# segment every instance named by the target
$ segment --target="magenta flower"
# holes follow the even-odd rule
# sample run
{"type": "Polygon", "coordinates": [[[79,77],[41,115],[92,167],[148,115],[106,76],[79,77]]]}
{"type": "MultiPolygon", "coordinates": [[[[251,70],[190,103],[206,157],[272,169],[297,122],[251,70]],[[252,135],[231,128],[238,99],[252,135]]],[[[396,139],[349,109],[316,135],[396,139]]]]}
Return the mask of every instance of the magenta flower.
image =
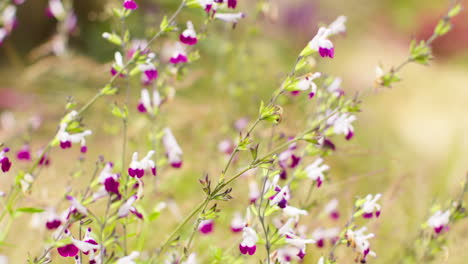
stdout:
{"type": "Polygon", "coordinates": [[[231,231],[235,233],[241,232],[246,225],[246,221],[239,212],[236,212],[234,215],[233,219],[232,219],[230,227],[231,227],[231,231]]]}
{"type": "Polygon", "coordinates": [[[141,64],[139,65],[139,69],[143,72],[142,77],[141,77],[143,85],[147,86],[152,84],[154,80],[156,80],[158,76],[158,72],[155,66],[151,63],[144,63],[146,64],[141,64]]]}
{"type": "Polygon", "coordinates": [[[117,215],[121,218],[126,217],[131,213],[138,217],[139,219],[143,219],[143,215],[133,206],[133,204],[138,198],[139,197],[135,195],[131,197],[119,208],[117,215]]]}
{"type": "Polygon", "coordinates": [[[227,2],[228,8],[230,8],[235,9],[237,5],[237,0],[228,0],[227,2]]]}
{"type": "Polygon", "coordinates": [[[17,153],[17,159],[19,160],[30,161],[31,159],[31,157],[29,145],[25,144],[17,153]]]}
{"type": "Polygon", "coordinates": [[[0,153],[0,160],[1,168],[3,172],[8,172],[10,169],[12,164],[7,156],[4,155],[8,152],[9,152],[9,148],[4,148],[0,153]]]}
{"type": "Polygon", "coordinates": [[[177,42],[173,48],[172,56],[171,57],[169,61],[173,64],[186,63],[188,62],[188,58],[186,52],[184,48],[181,44],[177,42]]]}
{"type": "Polygon", "coordinates": [[[207,235],[213,232],[214,228],[214,221],[211,219],[207,220],[205,220],[201,221],[198,227],[199,232],[202,234],[207,235]]]}
{"type": "Polygon", "coordinates": [[[198,41],[196,32],[195,31],[193,24],[191,21],[188,21],[187,23],[187,27],[182,33],[179,37],[181,42],[187,45],[195,45],[197,42],[198,41]]]}
{"type": "Polygon", "coordinates": [[[70,244],[57,248],[58,253],[63,257],[74,257],[78,255],[79,251],[79,249],[73,244],[70,244]]]}
{"type": "Polygon", "coordinates": [[[242,254],[247,255],[245,254],[251,255],[255,254],[256,250],[256,244],[258,241],[258,237],[255,231],[255,230],[250,227],[244,227],[243,230],[243,239],[239,245],[239,249],[242,254]]]}
{"type": "Polygon", "coordinates": [[[135,10],[139,7],[138,6],[135,1],[131,0],[125,0],[123,4],[123,7],[128,10],[135,10]]]}
{"type": "Polygon", "coordinates": [[[159,92],[156,90],[153,91],[153,96],[151,99],[149,91],[146,89],[142,89],[141,92],[141,97],[137,108],[140,113],[155,113],[156,109],[160,106],[162,102],[159,92]]]}

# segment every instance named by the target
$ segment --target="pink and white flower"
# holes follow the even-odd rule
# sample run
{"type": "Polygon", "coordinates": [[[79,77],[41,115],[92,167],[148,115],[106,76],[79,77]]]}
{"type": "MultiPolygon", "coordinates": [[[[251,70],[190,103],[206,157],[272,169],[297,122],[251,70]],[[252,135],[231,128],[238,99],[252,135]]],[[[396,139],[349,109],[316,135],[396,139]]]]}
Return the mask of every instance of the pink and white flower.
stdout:
{"type": "Polygon", "coordinates": [[[327,87],[327,91],[337,97],[344,95],[344,90],[341,89],[340,86],[341,88],[342,79],[340,78],[335,78],[331,84],[327,87]]]}
{"type": "Polygon", "coordinates": [[[316,160],[311,164],[305,168],[305,171],[307,175],[307,177],[311,179],[316,182],[318,188],[321,186],[324,180],[324,172],[328,170],[329,170],[329,166],[321,163],[323,163],[323,158],[319,158],[316,160]]]}
{"type": "Polygon", "coordinates": [[[313,52],[318,52],[319,53],[321,57],[328,57],[333,58],[334,56],[334,46],[332,42],[328,39],[328,37],[331,33],[330,29],[324,27],[320,27],[317,34],[314,37],[309,43],[307,48],[303,51],[302,56],[308,55],[309,51],[309,50],[313,52]]]}
{"type": "Polygon", "coordinates": [[[139,196],[133,195],[120,207],[117,213],[118,217],[121,218],[126,217],[131,213],[138,217],[139,219],[143,219],[143,215],[139,212],[138,211],[133,205],[134,202],[137,201],[138,197],[139,196]]]}
{"type": "Polygon", "coordinates": [[[374,196],[370,194],[366,195],[365,201],[361,208],[363,211],[363,217],[366,218],[372,218],[374,215],[374,211],[375,213],[375,217],[379,217],[381,213],[381,206],[376,202],[383,196],[379,193],[374,196]]]}
{"type": "Polygon", "coordinates": [[[346,235],[345,233],[346,238],[351,245],[353,247],[357,249],[361,257],[361,263],[365,263],[366,261],[366,257],[369,255],[375,257],[376,257],[376,253],[375,252],[370,250],[370,243],[368,240],[374,237],[375,237],[375,235],[371,233],[367,235],[363,233],[367,231],[367,229],[368,228],[364,227],[360,229],[355,231],[351,229],[347,230],[346,235]]]}
{"type": "Polygon", "coordinates": [[[338,210],[338,201],[337,199],[333,199],[325,205],[323,212],[327,215],[332,219],[335,220],[339,219],[340,215],[340,214],[338,210]]]}
{"type": "Polygon", "coordinates": [[[174,45],[172,48],[172,54],[169,61],[173,64],[186,63],[188,62],[188,59],[186,51],[184,47],[178,42],[174,44],[174,45]]]}
{"type": "Polygon", "coordinates": [[[141,92],[141,97],[138,106],[138,111],[141,113],[155,113],[157,108],[161,105],[162,101],[159,93],[155,88],[153,91],[153,95],[151,99],[150,92],[146,89],[142,89],[141,92]]]}
{"type": "Polygon", "coordinates": [[[152,63],[148,62],[146,63],[140,64],[138,67],[143,74],[142,74],[141,79],[142,83],[147,86],[152,84],[158,77],[158,72],[156,68],[152,63]]]}
{"type": "Polygon", "coordinates": [[[206,220],[204,220],[199,223],[198,228],[199,232],[202,234],[207,235],[213,232],[214,228],[214,220],[210,219],[206,220]]]}
{"type": "Polygon", "coordinates": [[[356,119],[356,117],[347,113],[336,113],[329,118],[327,122],[328,124],[333,126],[333,130],[335,134],[341,134],[345,135],[346,140],[350,140],[354,135],[354,128],[352,124],[356,119]]]}
{"type": "Polygon", "coordinates": [[[112,67],[111,68],[111,75],[114,76],[118,74],[120,71],[119,77],[125,77],[125,75],[123,72],[124,68],[123,57],[121,53],[119,52],[115,52],[114,57],[114,62],[112,67]]]}
{"type": "Polygon", "coordinates": [[[58,20],[62,20],[65,18],[66,14],[66,13],[65,9],[61,0],[49,0],[49,2],[48,6],[46,10],[46,14],[50,17],[56,18],[58,20]]]}
{"type": "Polygon", "coordinates": [[[179,36],[181,42],[187,45],[194,45],[197,43],[198,39],[197,40],[197,35],[192,22],[190,21],[187,22],[187,28],[180,34],[180,38],[179,36]]]}
{"type": "Polygon", "coordinates": [[[62,123],[56,136],[56,137],[60,143],[60,147],[63,149],[71,148],[72,147],[72,143],[80,143],[81,145],[80,151],[83,153],[87,153],[87,149],[85,137],[91,135],[93,131],[89,130],[86,130],[82,132],[73,134],[71,134],[66,131],[68,124],[66,123],[62,123]]]}
{"type": "Polygon", "coordinates": [[[25,144],[17,153],[17,159],[19,160],[30,161],[31,159],[31,157],[30,148],[28,144],[25,144]]]}
{"type": "Polygon", "coordinates": [[[345,16],[340,16],[328,26],[329,32],[330,30],[330,35],[334,35],[344,33],[346,32],[346,26],[345,24],[347,20],[347,17],[345,16]]]}
{"type": "Polygon", "coordinates": [[[155,177],[157,172],[156,167],[154,161],[150,158],[155,154],[155,150],[150,150],[144,158],[140,160],[138,160],[138,152],[134,152],[132,156],[132,160],[129,166],[128,170],[128,174],[132,177],[140,178],[144,176],[146,170],[147,171],[151,171],[151,172],[155,177]]]}
{"type": "Polygon", "coordinates": [[[317,241],[316,242],[316,246],[322,249],[325,245],[325,240],[329,240],[332,245],[338,240],[340,230],[337,228],[332,228],[326,229],[321,227],[316,229],[315,229],[313,233],[312,234],[312,238],[317,241]]]}
{"type": "Polygon", "coordinates": [[[243,239],[239,245],[239,249],[242,254],[247,255],[245,254],[251,255],[255,254],[256,250],[256,244],[258,241],[258,237],[254,229],[250,227],[244,227],[243,230],[243,239]]]}
{"type": "Polygon", "coordinates": [[[278,188],[274,189],[278,191],[278,193],[271,197],[271,204],[276,205],[282,209],[286,208],[288,204],[288,200],[290,199],[290,195],[289,188],[287,185],[280,189],[277,187],[278,188]]]}
{"type": "Polygon", "coordinates": [[[448,226],[450,219],[450,214],[451,214],[449,210],[446,210],[444,213],[440,210],[436,212],[428,219],[427,223],[428,225],[429,226],[434,229],[435,234],[439,234],[448,226]]]}
{"type": "Polygon", "coordinates": [[[76,198],[70,195],[67,195],[66,198],[71,204],[71,205],[69,208],[69,216],[72,214],[79,214],[82,216],[86,216],[88,215],[88,211],[86,207],[79,202],[76,198]]]}
{"type": "Polygon", "coordinates": [[[250,182],[249,180],[249,199],[250,203],[254,204],[260,197],[261,194],[260,193],[259,187],[256,181],[255,180],[251,180],[250,182]]]}
{"type": "Polygon", "coordinates": [[[183,152],[176,140],[170,128],[165,128],[164,130],[164,134],[162,138],[162,142],[165,148],[167,157],[169,162],[172,167],[176,168],[180,168],[182,165],[182,156],[183,152]]]}
{"type": "Polygon", "coordinates": [[[300,91],[305,91],[310,89],[309,95],[309,99],[313,98],[317,92],[317,86],[314,81],[316,79],[321,77],[321,73],[319,72],[314,72],[316,73],[306,75],[306,76],[299,80],[299,81],[296,85],[295,90],[293,92],[294,95],[300,91]]]}
{"type": "Polygon", "coordinates": [[[242,217],[241,213],[237,212],[234,215],[233,219],[232,219],[230,227],[231,227],[231,231],[235,233],[241,232],[246,225],[247,224],[246,220],[242,217]]]}

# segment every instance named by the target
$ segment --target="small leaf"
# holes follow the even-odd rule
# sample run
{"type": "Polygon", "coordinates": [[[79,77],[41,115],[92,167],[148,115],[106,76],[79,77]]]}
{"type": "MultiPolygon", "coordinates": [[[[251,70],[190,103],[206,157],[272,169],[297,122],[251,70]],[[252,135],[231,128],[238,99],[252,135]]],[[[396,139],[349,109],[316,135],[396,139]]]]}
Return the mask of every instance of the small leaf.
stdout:
{"type": "Polygon", "coordinates": [[[456,16],[460,13],[462,9],[462,5],[460,4],[458,4],[450,10],[447,15],[448,15],[448,17],[452,18],[456,16]]]}
{"type": "Polygon", "coordinates": [[[25,208],[20,208],[16,209],[16,212],[25,213],[33,214],[37,213],[41,213],[45,211],[44,209],[40,208],[24,207],[25,208]]]}

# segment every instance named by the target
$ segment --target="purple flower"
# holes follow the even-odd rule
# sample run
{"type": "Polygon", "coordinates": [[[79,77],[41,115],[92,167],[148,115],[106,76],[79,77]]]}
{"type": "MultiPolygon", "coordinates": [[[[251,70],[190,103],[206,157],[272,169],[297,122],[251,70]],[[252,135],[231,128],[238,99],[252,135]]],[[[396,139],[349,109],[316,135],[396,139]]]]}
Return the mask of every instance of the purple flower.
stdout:
{"type": "Polygon", "coordinates": [[[228,0],[227,2],[228,8],[230,8],[235,9],[237,5],[237,0],[228,0]]]}
{"type": "Polygon", "coordinates": [[[256,244],[258,241],[258,237],[255,231],[255,230],[250,227],[244,227],[243,230],[243,239],[239,245],[239,249],[242,254],[247,255],[245,254],[251,255],[255,254],[256,250],[256,244]]]}
{"type": "Polygon", "coordinates": [[[132,213],[140,219],[143,219],[143,215],[139,212],[137,210],[133,205],[133,204],[138,198],[139,197],[135,195],[131,197],[119,208],[117,215],[121,218],[126,217],[130,214],[128,213],[132,213]]]}
{"type": "Polygon", "coordinates": [[[74,257],[78,255],[79,251],[79,249],[73,244],[70,244],[60,247],[57,248],[58,253],[63,257],[74,257]]]}
{"type": "Polygon", "coordinates": [[[145,172],[146,171],[150,170],[152,172],[153,176],[156,176],[156,169],[154,161],[150,158],[154,155],[155,151],[152,150],[148,152],[148,153],[143,159],[139,161],[138,158],[138,152],[134,152],[132,158],[132,160],[128,169],[128,174],[132,177],[140,178],[144,176],[145,172]]]}

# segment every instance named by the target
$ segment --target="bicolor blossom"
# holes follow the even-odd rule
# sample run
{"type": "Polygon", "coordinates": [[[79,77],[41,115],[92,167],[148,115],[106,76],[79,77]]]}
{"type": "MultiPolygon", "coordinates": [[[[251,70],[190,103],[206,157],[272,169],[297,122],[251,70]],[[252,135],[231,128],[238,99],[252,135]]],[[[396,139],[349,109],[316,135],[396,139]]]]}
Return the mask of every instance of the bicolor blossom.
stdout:
{"type": "Polygon", "coordinates": [[[12,5],[8,5],[3,11],[3,12],[1,15],[1,21],[3,26],[7,33],[11,32],[16,25],[16,14],[17,10],[16,6],[12,5]]]}
{"type": "Polygon", "coordinates": [[[30,161],[31,159],[31,157],[30,148],[28,144],[25,144],[17,153],[17,159],[19,160],[30,161]]]}
{"type": "Polygon", "coordinates": [[[250,203],[254,204],[260,196],[261,195],[260,192],[259,187],[256,181],[252,180],[250,181],[249,182],[249,199],[250,203]]]}
{"type": "Polygon", "coordinates": [[[146,63],[140,64],[138,65],[139,69],[142,73],[141,78],[142,84],[147,86],[152,84],[158,77],[158,72],[156,68],[152,63],[148,62],[146,63]]]}
{"type": "Polygon", "coordinates": [[[138,111],[141,113],[155,113],[155,110],[161,105],[162,101],[159,93],[155,88],[153,91],[152,97],[150,96],[150,92],[146,89],[142,89],[141,92],[141,97],[138,106],[138,111]]]}
{"type": "Polygon", "coordinates": [[[319,72],[314,72],[316,73],[306,75],[306,76],[299,80],[299,81],[296,85],[296,90],[292,91],[294,95],[300,91],[305,91],[310,89],[309,95],[309,99],[314,97],[317,92],[317,86],[314,81],[314,80],[321,77],[321,73],[319,72]]]}
{"type": "Polygon", "coordinates": [[[245,254],[251,255],[255,254],[256,250],[256,243],[258,242],[258,238],[257,234],[253,228],[249,227],[244,227],[243,230],[243,239],[239,245],[239,249],[242,254],[247,255],[245,254]]]}
{"type": "Polygon", "coordinates": [[[9,152],[9,148],[5,148],[1,151],[0,152],[0,159],[1,169],[4,173],[9,171],[11,167],[12,164],[8,157],[6,155],[7,152],[9,152]]]}
{"type": "Polygon", "coordinates": [[[154,154],[155,152],[156,151],[152,150],[148,152],[148,153],[143,159],[139,160],[138,159],[138,152],[134,152],[132,156],[132,160],[129,166],[128,170],[128,174],[132,177],[140,178],[144,176],[146,170],[147,171],[151,171],[154,177],[155,176],[156,176],[157,171],[156,170],[156,166],[154,162],[151,158],[154,154]]]}
{"type": "Polygon", "coordinates": [[[305,168],[305,171],[307,175],[307,177],[311,179],[316,182],[318,188],[321,186],[324,180],[324,172],[328,170],[330,166],[323,164],[323,159],[319,158],[316,160],[311,164],[305,168]]]}
{"type": "Polygon", "coordinates": [[[55,18],[58,20],[61,20],[65,18],[66,14],[66,13],[65,9],[61,0],[49,0],[49,4],[46,10],[46,12],[47,16],[55,18]]]}
{"type": "Polygon", "coordinates": [[[339,219],[340,215],[340,214],[338,210],[338,201],[337,199],[333,199],[325,205],[323,212],[327,215],[332,219],[335,220],[339,219]]]}
{"type": "Polygon", "coordinates": [[[246,225],[246,220],[242,217],[241,213],[237,212],[235,213],[230,225],[231,231],[235,233],[241,232],[246,225]]]}
{"type": "MultiPolygon", "coordinates": [[[[312,51],[318,52],[319,53],[321,57],[328,57],[333,58],[334,56],[334,46],[332,42],[328,39],[328,37],[331,33],[330,29],[324,27],[320,27],[315,37],[310,41],[306,50],[309,49],[312,51]]],[[[307,51],[304,53],[308,53],[307,51]]],[[[305,55],[307,54],[303,54],[301,55],[305,55]]]]}
{"type": "Polygon", "coordinates": [[[340,232],[338,228],[333,228],[325,229],[320,227],[320,228],[315,229],[313,233],[312,234],[312,238],[316,240],[316,245],[317,247],[322,248],[325,246],[325,242],[326,240],[330,240],[331,244],[334,244],[337,240],[339,236],[339,232],[340,232]]]}
{"type": "Polygon", "coordinates": [[[75,197],[68,195],[67,194],[66,198],[71,204],[71,206],[69,208],[69,215],[74,214],[79,214],[83,216],[87,216],[88,215],[88,211],[86,207],[79,202],[75,197]]]}
{"type": "Polygon", "coordinates": [[[370,239],[376,236],[372,233],[368,234],[363,233],[367,231],[367,227],[363,227],[360,229],[355,231],[351,229],[347,230],[346,234],[345,235],[347,240],[351,247],[352,247],[358,250],[359,256],[361,260],[361,264],[366,262],[366,257],[369,255],[375,257],[376,253],[370,250],[370,244],[369,239],[370,239]]]}
{"type": "Polygon", "coordinates": [[[194,45],[197,43],[198,39],[197,40],[197,35],[192,22],[188,20],[187,24],[187,28],[181,33],[179,38],[181,42],[187,45],[194,45]]]}
{"type": "Polygon", "coordinates": [[[336,113],[328,119],[327,123],[333,126],[333,130],[335,134],[341,134],[345,135],[346,140],[350,140],[354,135],[354,128],[352,124],[356,119],[356,117],[347,113],[336,113]]]}
{"type": "Polygon", "coordinates": [[[162,138],[162,142],[166,151],[166,154],[169,162],[172,167],[176,168],[180,168],[182,165],[182,156],[183,152],[175,138],[170,128],[165,128],[164,130],[164,134],[162,138]]]}
{"type": "Polygon", "coordinates": [[[139,7],[138,6],[135,1],[131,0],[125,0],[123,4],[123,7],[128,10],[135,10],[139,7]]]}
{"type": "Polygon", "coordinates": [[[179,42],[175,43],[172,49],[172,53],[169,61],[173,64],[186,63],[188,62],[188,59],[187,54],[185,49],[179,42]]]}
{"type": "Polygon", "coordinates": [[[442,232],[448,225],[450,220],[450,211],[448,210],[447,209],[444,213],[440,210],[436,212],[428,219],[427,224],[432,228],[433,228],[435,233],[438,234],[442,232]]]}
{"type": "Polygon", "coordinates": [[[57,215],[56,211],[52,208],[50,208],[45,212],[46,214],[46,220],[45,225],[48,230],[54,230],[61,226],[62,222],[64,222],[64,219],[65,217],[57,215]]]}
{"type": "Polygon", "coordinates": [[[230,154],[234,151],[235,145],[232,140],[228,139],[224,139],[226,140],[222,140],[218,145],[218,150],[223,153],[227,155],[232,155],[230,154]]]}
{"type": "Polygon", "coordinates": [[[365,201],[361,208],[363,212],[363,217],[366,218],[372,218],[375,212],[375,217],[379,217],[381,213],[381,206],[376,202],[381,198],[382,194],[377,194],[374,196],[370,194],[368,194],[365,199],[365,201]]]}
{"type": "Polygon", "coordinates": [[[202,234],[206,235],[212,233],[214,229],[214,221],[211,219],[207,219],[209,220],[204,220],[199,223],[198,228],[199,232],[202,234]]]}
{"type": "Polygon", "coordinates": [[[341,89],[341,87],[342,79],[337,77],[338,78],[335,78],[331,84],[327,87],[327,91],[337,97],[344,95],[344,90],[341,89]]]}
{"type": "Polygon", "coordinates": [[[72,147],[72,143],[80,143],[81,145],[80,151],[83,153],[87,153],[87,149],[85,137],[91,135],[93,131],[89,130],[86,130],[82,132],[74,134],[70,134],[66,131],[67,125],[68,124],[61,124],[57,137],[60,143],[60,147],[63,149],[71,148],[72,147]]]}
{"type": "Polygon", "coordinates": [[[134,195],[133,195],[120,207],[117,213],[118,217],[121,218],[126,217],[131,213],[138,217],[139,219],[143,219],[143,215],[133,206],[133,204],[138,198],[138,196],[134,195]]]}
{"type": "Polygon", "coordinates": [[[121,198],[121,195],[119,189],[120,185],[119,178],[120,180],[120,175],[116,173],[113,173],[113,164],[110,162],[108,162],[100,173],[98,177],[98,182],[103,185],[102,186],[100,190],[96,191],[93,195],[93,199],[97,200],[98,199],[106,196],[109,195],[115,194],[117,196],[117,200],[121,198]]]}
{"type": "Polygon", "coordinates": [[[296,144],[291,144],[288,149],[284,151],[278,155],[278,162],[281,168],[280,178],[284,180],[285,179],[287,178],[287,173],[286,169],[287,167],[291,168],[295,168],[299,163],[301,159],[301,157],[294,154],[294,150],[297,148],[296,144]]]}
{"type": "Polygon", "coordinates": [[[289,187],[287,185],[282,188],[276,187],[275,190],[278,191],[277,194],[276,194],[270,198],[271,200],[271,204],[277,205],[282,209],[286,208],[288,204],[288,200],[290,199],[289,187]]]}
{"type": "Polygon", "coordinates": [[[296,248],[298,251],[296,255],[298,258],[302,260],[305,257],[306,253],[306,245],[308,244],[315,243],[316,241],[312,239],[306,239],[295,236],[290,237],[292,236],[286,238],[286,243],[296,248]]]}
{"type": "Polygon", "coordinates": [[[119,52],[115,52],[114,57],[114,62],[112,67],[111,68],[111,75],[114,76],[118,74],[120,71],[119,77],[125,77],[125,74],[122,72],[124,68],[123,58],[121,53],[119,52]]]}

